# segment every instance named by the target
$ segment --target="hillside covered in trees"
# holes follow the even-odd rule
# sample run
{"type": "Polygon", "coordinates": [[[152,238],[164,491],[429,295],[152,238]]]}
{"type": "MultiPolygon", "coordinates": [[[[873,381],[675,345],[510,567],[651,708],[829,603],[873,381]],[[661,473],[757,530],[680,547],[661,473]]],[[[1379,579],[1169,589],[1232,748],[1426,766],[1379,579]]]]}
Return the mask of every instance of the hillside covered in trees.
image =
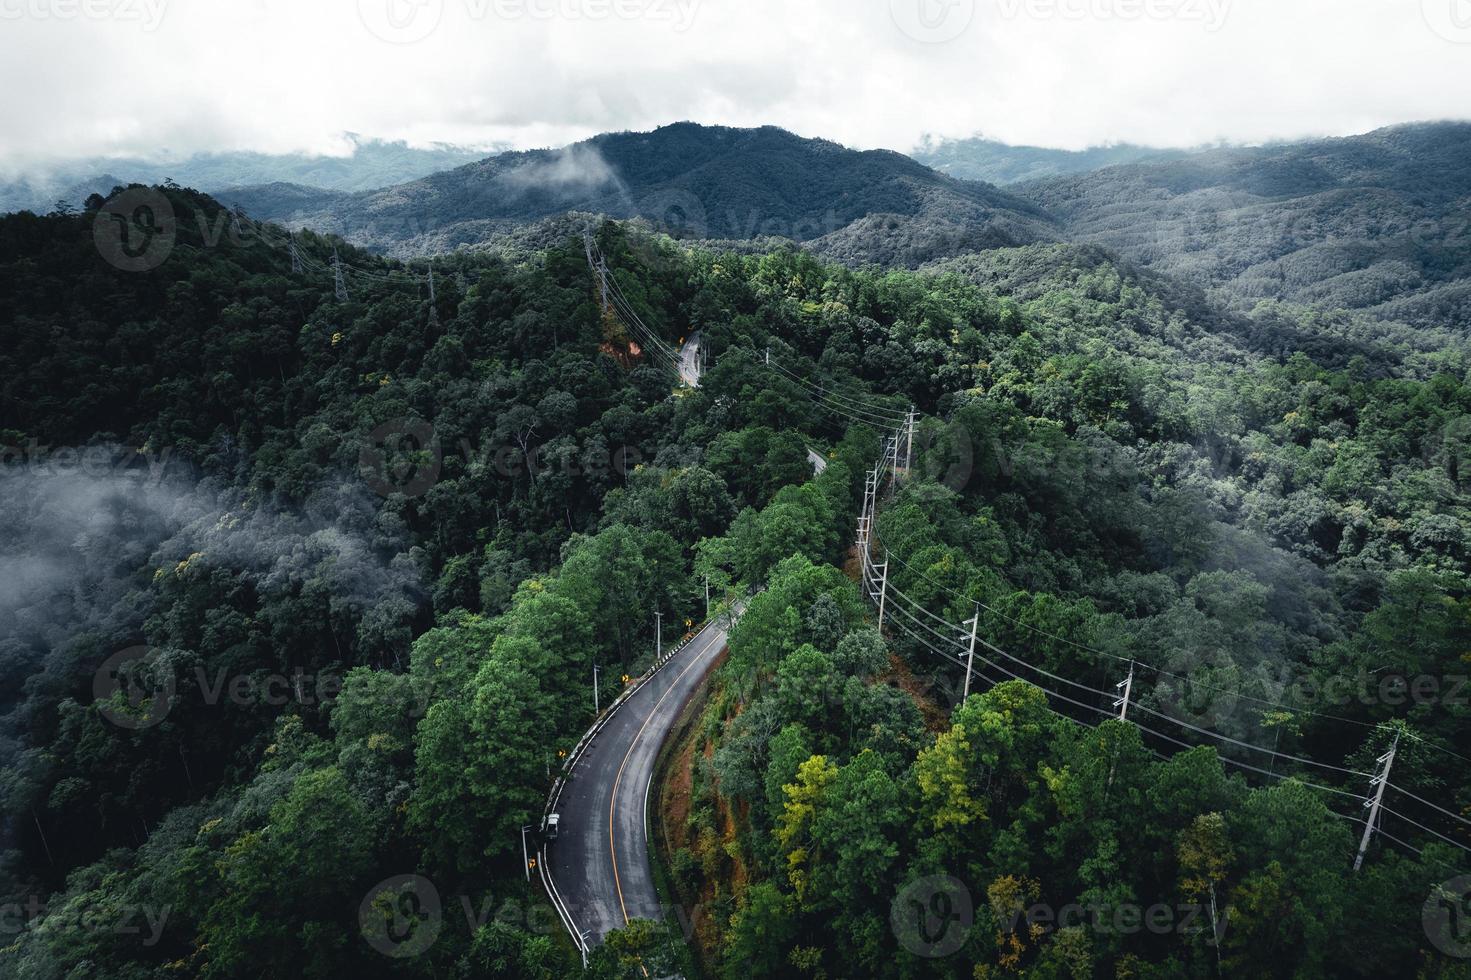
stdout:
{"type": "Polygon", "coordinates": [[[873,214],[891,214],[948,227],[966,227],[988,247],[1054,238],[1050,220],[1033,205],[984,183],[951,179],[891,150],[855,151],[825,140],[805,139],[775,127],[744,129],[677,123],[645,133],[608,133],[558,149],[505,153],[408,183],[352,195],[324,194],[313,200],[308,188],[237,188],[221,198],[262,217],[340,234],[359,245],[393,254],[412,255],[480,242],[509,226],[574,210],[648,219],[684,238],[741,239],[775,235],[799,242],[818,238],[873,214]]]}
{"type": "Polygon", "coordinates": [[[678,942],[638,922],[581,960],[522,865],[519,828],[537,821],[554,771],[593,718],[593,673],[636,675],[653,657],[653,619],[699,621],[708,580],[716,601],[750,594],[727,655],[658,788],[659,842],[696,952],[676,968],[726,977],[1468,976],[1467,961],[1422,919],[1433,888],[1467,870],[1471,716],[1451,690],[1471,648],[1471,354],[1462,331],[1291,309],[1242,310],[1089,246],[1036,244],[961,255],[923,272],[850,269],[793,248],[731,250],[687,245],[613,221],[592,228],[623,296],[666,343],[702,330],[713,365],[690,390],[601,303],[578,234],[402,265],[308,232],[289,240],[190,191],[165,187],[179,241],[151,272],[124,272],[98,255],[93,212],[0,217],[0,506],[9,529],[0,562],[23,587],[0,605],[0,664],[6,684],[2,905],[43,905],[0,951],[0,973],[22,977],[632,977],[665,964],[678,942]],[[852,544],[867,470],[883,456],[886,420],[917,408],[915,465],[884,494],[875,525],[896,598],[880,630],[852,544]],[[1363,778],[1398,735],[1397,811],[1355,874],[1363,778]],[[921,624],[967,620],[997,649],[962,702],[965,674],[921,624]],[[443,914],[405,923],[391,883],[412,874],[433,882],[443,914]],[[906,920],[915,901],[945,922],[963,899],[971,919],[957,940],[906,920]],[[1130,663],[1138,665],[1134,723],[1104,718],[1130,663]],[[1437,696],[1386,696],[1381,678],[1438,679],[1437,696]],[[131,699],[96,679],[121,664],[154,697],[131,699]],[[1113,927],[1117,913],[1161,907],[1171,916],[1159,927],[1113,927]],[[1072,906],[1094,911],[1069,925],[1029,916],[1072,906]],[[1340,677],[1355,685],[1343,704],[1320,693],[1340,677]],[[334,292],[333,250],[348,271],[334,292]]]}
{"type": "Polygon", "coordinates": [[[1176,160],[1144,161],[1088,173],[1035,181],[1010,188],[1057,218],[1068,240],[1103,245],[1152,269],[1214,287],[1248,307],[1264,300],[1328,309],[1365,310],[1382,319],[1465,328],[1471,320],[1467,281],[1471,266],[1471,182],[1465,163],[1471,152],[1471,123],[1437,123],[1394,127],[1347,138],[1201,152],[1176,160]]]}

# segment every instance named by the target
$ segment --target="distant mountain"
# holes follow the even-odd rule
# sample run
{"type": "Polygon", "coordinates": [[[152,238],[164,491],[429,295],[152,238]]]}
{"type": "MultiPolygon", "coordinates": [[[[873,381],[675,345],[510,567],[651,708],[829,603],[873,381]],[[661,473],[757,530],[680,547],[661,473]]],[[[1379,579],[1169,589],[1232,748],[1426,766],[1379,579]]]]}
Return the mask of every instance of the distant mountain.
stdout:
{"type": "Polygon", "coordinates": [[[1471,123],[1437,123],[1394,127],[1359,136],[1253,148],[1211,150],[1175,160],[1136,163],[1080,175],[1030,182],[1009,188],[1055,217],[1069,240],[1106,246],[1144,267],[1221,289],[1245,305],[1270,299],[1331,309],[1363,310],[1381,318],[1427,325],[1471,326],[1471,123]]]}
{"type": "Polygon", "coordinates": [[[357,244],[395,254],[418,254],[482,242],[515,225],[575,210],[641,218],[686,237],[743,240],[772,235],[807,242],[841,231],[860,219],[880,214],[951,230],[968,241],[1013,245],[1056,237],[1051,222],[1040,208],[986,184],[952,179],[892,151],[854,151],[828,141],[802,138],[778,128],[740,129],[679,123],[645,133],[610,133],[559,149],[506,153],[397,186],[351,195],[319,195],[276,187],[238,188],[220,196],[260,217],[337,233],[357,244]]]}
{"type": "Polygon", "coordinates": [[[400,141],[392,142],[346,134],[353,151],[347,157],[294,154],[277,155],[251,152],[198,154],[179,160],[155,160],[136,158],[96,158],[72,162],[43,174],[0,185],[0,213],[22,209],[48,211],[59,198],[79,207],[87,195],[96,189],[104,194],[114,186],[136,182],[158,184],[168,179],[209,192],[245,185],[288,183],[329,190],[358,191],[403,182],[484,157],[486,151],[440,144],[415,149],[400,141]]]}
{"type": "Polygon", "coordinates": [[[1149,160],[1179,159],[1191,151],[1155,148],[1130,144],[1118,144],[1075,151],[1020,145],[1012,145],[980,137],[960,140],[932,140],[910,154],[916,160],[941,172],[958,178],[984,181],[1000,185],[1093,171],[1107,167],[1149,160]]]}

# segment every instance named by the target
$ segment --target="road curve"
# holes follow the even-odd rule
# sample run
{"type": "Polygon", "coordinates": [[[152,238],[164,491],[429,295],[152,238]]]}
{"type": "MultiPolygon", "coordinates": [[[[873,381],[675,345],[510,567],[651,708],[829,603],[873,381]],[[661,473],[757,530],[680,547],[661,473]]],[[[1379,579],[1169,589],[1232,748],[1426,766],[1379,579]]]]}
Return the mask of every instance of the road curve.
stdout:
{"type": "Polygon", "coordinates": [[[651,872],[646,812],[657,754],[683,709],[726,646],[726,630],[713,622],[697,635],[614,714],[577,761],[556,805],[560,818],[559,838],[545,845],[545,868],[574,928],[585,935],[589,944],[598,943],[611,931],[636,918],[663,920],[663,912],[651,872]]]}
{"type": "Polygon", "coordinates": [[[690,387],[698,389],[701,374],[700,351],[701,333],[695,330],[687,339],[680,353],[679,372],[682,381],[690,387]]]}

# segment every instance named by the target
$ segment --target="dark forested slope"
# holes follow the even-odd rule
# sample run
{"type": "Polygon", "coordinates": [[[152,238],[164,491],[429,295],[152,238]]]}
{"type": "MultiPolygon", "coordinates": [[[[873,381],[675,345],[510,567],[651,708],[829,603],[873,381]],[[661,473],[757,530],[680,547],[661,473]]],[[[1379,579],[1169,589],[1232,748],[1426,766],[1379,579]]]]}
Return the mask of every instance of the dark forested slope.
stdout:
{"type": "Polygon", "coordinates": [[[910,153],[916,160],[941,172],[954,177],[1003,185],[1085,172],[1144,160],[1178,158],[1189,152],[1123,143],[1072,150],[1009,144],[981,137],[930,140],[910,153]]]}
{"type": "Polygon", "coordinates": [[[990,244],[1017,244],[1051,236],[1050,223],[1038,209],[988,185],[948,178],[902,155],[887,151],[856,152],[824,140],[804,139],[778,128],[740,129],[679,123],[645,133],[609,133],[559,149],[506,153],[409,183],[351,196],[295,201],[274,188],[239,189],[223,197],[260,216],[337,232],[360,245],[408,254],[476,242],[507,225],[578,210],[624,217],[642,216],[685,237],[742,239],[775,234],[802,242],[832,232],[870,214],[889,213],[986,230],[990,244]]]}
{"type": "Polygon", "coordinates": [[[1056,217],[1070,240],[1104,245],[1152,269],[1220,288],[1245,302],[1272,299],[1329,309],[1361,309],[1386,319],[1465,327],[1471,320],[1471,171],[1471,123],[1443,123],[1395,127],[1349,138],[1203,152],[1183,159],[1139,163],[1019,185],[1011,189],[1056,217]]]}

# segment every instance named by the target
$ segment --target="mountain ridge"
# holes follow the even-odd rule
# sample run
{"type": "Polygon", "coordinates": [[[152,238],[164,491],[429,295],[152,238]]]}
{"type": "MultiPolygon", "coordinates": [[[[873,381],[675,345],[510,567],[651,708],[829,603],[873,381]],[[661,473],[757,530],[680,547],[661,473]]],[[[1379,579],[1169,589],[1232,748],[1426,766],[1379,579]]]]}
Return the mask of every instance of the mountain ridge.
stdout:
{"type": "Polygon", "coordinates": [[[509,152],[388,188],[283,208],[279,189],[236,188],[221,196],[263,218],[338,232],[356,244],[395,254],[415,254],[472,243],[485,230],[577,210],[623,218],[643,217],[683,237],[744,239],[771,234],[808,242],[871,215],[892,213],[988,228],[996,241],[1015,244],[1054,238],[1051,219],[1037,206],[989,185],[950,178],[892,150],[852,150],[827,140],[802,138],[773,126],[741,129],[682,122],[643,132],[606,133],[559,149],[509,152]]]}

